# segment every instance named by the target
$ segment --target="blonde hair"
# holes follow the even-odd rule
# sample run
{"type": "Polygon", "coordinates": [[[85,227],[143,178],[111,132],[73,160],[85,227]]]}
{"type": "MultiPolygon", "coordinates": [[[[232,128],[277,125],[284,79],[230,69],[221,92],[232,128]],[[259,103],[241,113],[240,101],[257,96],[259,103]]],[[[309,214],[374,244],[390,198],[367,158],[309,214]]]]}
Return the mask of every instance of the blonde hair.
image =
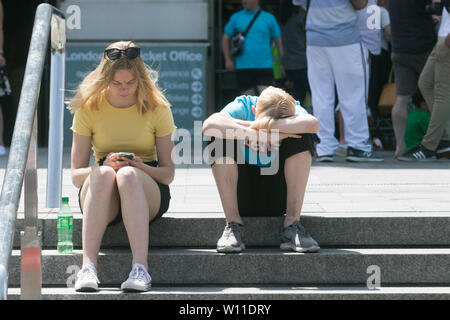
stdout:
{"type": "MultiPolygon", "coordinates": [[[[72,113],[76,112],[79,108],[97,109],[102,97],[110,82],[112,81],[116,71],[121,70],[129,70],[137,79],[137,85],[136,96],[137,104],[140,114],[143,114],[150,110],[154,110],[157,106],[170,107],[170,103],[159,88],[157,84],[158,78],[158,73],[143,62],[140,56],[134,59],[128,59],[123,56],[120,58],[112,61],[103,56],[97,68],[86,76],[79,86],[74,97],[70,102],[69,109],[72,113]]],[[[137,47],[137,45],[131,41],[119,41],[109,45],[106,49],[117,48],[123,50],[129,47],[137,47]]]]}
{"type": "Polygon", "coordinates": [[[255,118],[260,121],[251,128],[258,129],[265,129],[270,130],[276,120],[296,115],[295,114],[295,109],[296,101],[290,94],[279,88],[269,86],[261,92],[261,93],[256,104],[255,118]]]}

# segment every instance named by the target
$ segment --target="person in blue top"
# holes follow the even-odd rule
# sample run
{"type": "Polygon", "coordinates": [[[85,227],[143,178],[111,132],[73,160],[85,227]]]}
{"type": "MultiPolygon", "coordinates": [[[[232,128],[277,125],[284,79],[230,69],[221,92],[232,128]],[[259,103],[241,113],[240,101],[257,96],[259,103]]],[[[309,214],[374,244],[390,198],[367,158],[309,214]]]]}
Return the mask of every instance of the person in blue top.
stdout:
{"type": "Polygon", "coordinates": [[[280,216],[285,214],[283,226],[281,249],[299,252],[317,252],[320,248],[318,244],[308,233],[300,223],[300,216],[312,159],[313,146],[313,135],[318,131],[318,122],[315,117],[307,113],[293,97],[281,89],[269,86],[258,96],[239,96],[219,112],[210,116],[203,124],[203,133],[213,138],[209,146],[212,159],[212,170],[218,189],[225,215],[227,224],[223,233],[217,244],[217,251],[224,253],[241,252],[245,247],[244,227],[242,217],[251,216],[280,216]]]}
{"type": "Polygon", "coordinates": [[[238,89],[241,94],[257,95],[267,86],[271,85],[273,81],[273,72],[271,46],[271,41],[274,40],[279,51],[280,59],[283,55],[283,51],[280,28],[274,16],[260,8],[259,0],[242,0],[243,9],[232,15],[224,29],[224,34],[222,40],[222,48],[227,71],[236,71],[238,89]],[[230,54],[230,39],[234,36],[236,32],[244,32],[252,20],[259,10],[262,10],[246,35],[242,52],[233,60],[230,54]]]}

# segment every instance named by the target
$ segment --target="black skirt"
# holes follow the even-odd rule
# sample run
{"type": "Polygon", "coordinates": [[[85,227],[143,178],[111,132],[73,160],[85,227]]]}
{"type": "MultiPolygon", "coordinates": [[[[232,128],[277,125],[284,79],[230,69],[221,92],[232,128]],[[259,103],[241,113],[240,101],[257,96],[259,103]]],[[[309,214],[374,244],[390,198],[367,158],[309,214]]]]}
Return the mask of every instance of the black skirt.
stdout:
{"type": "MultiPolygon", "coordinates": [[[[160,208],[156,216],[150,223],[151,223],[161,217],[165,213],[166,213],[169,207],[171,197],[170,193],[170,189],[168,185],[162,184],[156,181],[159,188],[161,196],[160,208]]],[[[118,224],[122,221],[122,215],[120,207],[117,217],[108,225],[110,226],[118,224]]],[[[79,190],[78,197],[78,201],[81,213],[83,213],[80,198],[81,193],[83,186],[79,190]]],[[[152,161],[144,163],[148,165],[154,167],[158,166],[158,161],[152,161]]],[[[101,159],[99,162],[100,166],[103,163],[104,159],[101,159]]]]}

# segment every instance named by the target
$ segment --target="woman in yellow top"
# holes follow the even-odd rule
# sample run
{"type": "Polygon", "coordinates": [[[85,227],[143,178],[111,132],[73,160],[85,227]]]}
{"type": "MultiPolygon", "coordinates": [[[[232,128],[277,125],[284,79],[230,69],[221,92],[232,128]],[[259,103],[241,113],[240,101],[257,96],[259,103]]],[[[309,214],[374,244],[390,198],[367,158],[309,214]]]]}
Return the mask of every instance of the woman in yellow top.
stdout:
{"type": "Polygon", "coordinates": [[[71,102],[71,110],[74,114],[73,125],[73,139],[71,161],[72,183],[80,189],[79,196],[80,207],[83,214],[82,243],[83,251],[83,267],[77,275],[75,286],[76,291],[97,291],[99,282],[97,276],[97,258],[104,232],[107,226],[123,220],[129,239],[133,258],[131,271],[128,280],[121,285],[123,291],[147,291],[151,285],[151,278],[148,272],[148,253],[149,223],[167,211],[170,198],[169,185],[174,177],[174,164],[171,158],[173,146],[171,135],[175,127],[169,103],[157,86],[157,73],[144,64],[140,56],[140,49],[132,42],[119,41],[108,46],[98,67],[84,79],[71,102]],[[90,152],[92,146],[96,163],[89,167],[90,152]],[[119,154],[120,152],[135,153],[134,158],[130,159],[119,154]]]}

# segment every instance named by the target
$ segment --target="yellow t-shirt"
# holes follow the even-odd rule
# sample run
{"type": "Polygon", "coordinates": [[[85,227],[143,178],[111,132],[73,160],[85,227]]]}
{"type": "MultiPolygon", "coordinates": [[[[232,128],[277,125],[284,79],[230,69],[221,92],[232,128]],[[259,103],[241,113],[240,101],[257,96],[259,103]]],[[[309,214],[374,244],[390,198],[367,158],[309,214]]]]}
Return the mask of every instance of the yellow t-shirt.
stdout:
{"type": "Polygon", "coordinates": [[[157,155],[155,141],[155,137],[162,137],[172,133],[176,128],[170,108],[162,107],[157,107],[140,116],[137,105],[133,105],[126,108],[118,108],[111,106],[103,94],[103,96],[97,110],[89,110],[86,108],[81,108],[75,112],[71,129],[72,131],[84,136],[91,136],[95,160],[97,161],[112,152],[133,152],[145,162],[149,162],[157,159],[157,155]]]}

